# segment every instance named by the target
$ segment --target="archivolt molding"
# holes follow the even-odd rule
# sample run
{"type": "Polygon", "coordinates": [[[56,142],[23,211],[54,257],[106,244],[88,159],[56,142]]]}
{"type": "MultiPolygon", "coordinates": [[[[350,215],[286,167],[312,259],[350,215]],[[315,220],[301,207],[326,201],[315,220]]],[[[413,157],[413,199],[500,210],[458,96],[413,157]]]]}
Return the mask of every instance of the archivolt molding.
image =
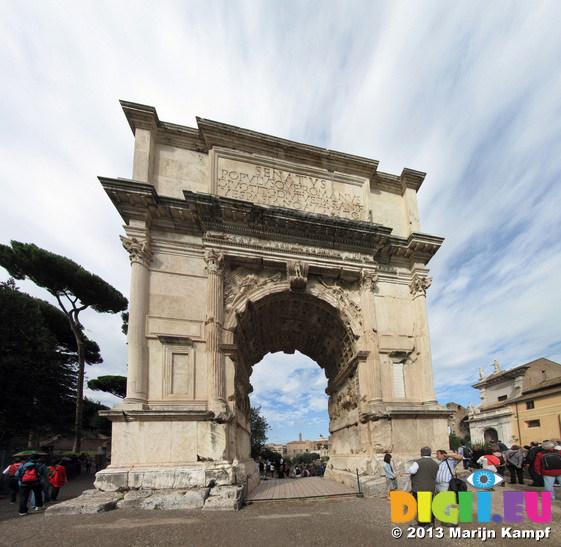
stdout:
{"type": "Polygon", "coordinates": [[[353,332],[358,339],[362,332],[362,310],[360,305],[357,301],[361,297],[358,293],[358,284],[344,281],[340,279],[329,282],[321,276],[314,276],[310,280],[310,293],[327,302],[337,309],[340,313],[342,319],[353,332]]]}

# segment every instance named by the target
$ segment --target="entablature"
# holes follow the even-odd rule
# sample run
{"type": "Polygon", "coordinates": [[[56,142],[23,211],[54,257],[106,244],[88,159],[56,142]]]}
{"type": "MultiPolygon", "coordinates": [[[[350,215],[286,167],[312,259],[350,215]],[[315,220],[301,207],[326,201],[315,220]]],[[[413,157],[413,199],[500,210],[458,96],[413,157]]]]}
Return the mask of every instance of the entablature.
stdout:
{"type": "Polygon", "coordinates": [[[333,249],[361,253],[372,257],[374,261],[389,264],[392,257],[403,258],[419,263],[426,264],[442,244],[443,238],[420,233],[412,233],[407,238],[391,235],[392,229],[375,223],[295,210],[286,208],[259,204],[233,198],[184,190],[184,200],[158,195],[153,185],[126,179],[115,179],[99,177],[101,184],[126,223],[133,221],[146,221],[152,229],[167,232],[200,235],[225,233],[271,241],[282,241],[288,244],[297,243],[326,250],[333,249]]]}

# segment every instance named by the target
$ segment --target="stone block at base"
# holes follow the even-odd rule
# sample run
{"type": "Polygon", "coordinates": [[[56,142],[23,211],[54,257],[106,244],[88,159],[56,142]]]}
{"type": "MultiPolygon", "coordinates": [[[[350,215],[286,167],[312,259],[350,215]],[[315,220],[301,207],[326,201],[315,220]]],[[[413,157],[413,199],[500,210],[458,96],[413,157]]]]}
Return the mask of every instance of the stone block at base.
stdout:
{"type": "Polygon", "coordinates": [[[115,508],[118,502],[122,497],[122,494],[111,492],[102,492],[98,490],[86,490],[82,495],[77,498],[72,499],[47,508],[45,514],[48,516],[74,514],[88,514],[109,511],[115,508]]]}
{"type": "Polygon", "coordinates": [[[237,511],[242,507],[246,494],[246,489],[245,485],[233,485],[231,486],[221,486],[211,489],[209,497],[207,498],[203,508],[205,510],[232,510],[237,511]]]}
{"type": "Polygon", "coordinates": [[[183,490],[156,490],[158,491],[146,490],[132,491],[125,494],[124,499],[118,503],[117,508],[138,508],[150,510],[161,509],[159,510],[178,509],[202,509],[209,494],[209,489],[192,489],[187,491],[183,490]]]}

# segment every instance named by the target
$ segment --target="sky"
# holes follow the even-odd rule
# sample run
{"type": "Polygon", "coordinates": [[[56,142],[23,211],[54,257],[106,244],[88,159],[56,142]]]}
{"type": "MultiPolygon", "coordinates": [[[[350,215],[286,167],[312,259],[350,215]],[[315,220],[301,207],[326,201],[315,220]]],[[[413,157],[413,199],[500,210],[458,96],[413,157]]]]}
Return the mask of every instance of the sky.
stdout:
{"type": "MultiPolygon", "coordinates": [[[[553,1],[345,0],[224,1],[62,0],[56,2],[0,0],[0,242],[24,241],[71,258],[129,296],[130,262],[120,242],[122,222],[96,177],[132,177],[133,136],[119,104],[120,99],[156,107],[160,120],[195,127],[198,116],[296,141],[379,160],[379,171],[398,174],[406,167],[428,173],[418,195],[422,231],[446,239],[429,265],[433,282],[427,293],[436,395],[439,403],[479,404],[478,368],[489,374],[496,359],[504,370],[544,357],[561,363],[561,182],[561,3],[553,1]]],[[[277,354],[254,367],[252,401],[270,423],[269,441],[278,442],[329,435],[324,371],[304,356],[277,354]]],[[[105,363],[88,367],[88,379],[107,374],[126,374],[127,351],[118,316],[88,312],[82,317],[89,336],[99,343],[105,363]]],[[[27,282],[17,282],[23,291],[47,299],[48,294],[27,282]]],[[[108,405],[117,401],[104,393],[86,391],[87,395],[108,405]]],[[[9,276],[0,269],[0,281],[9,276]]]]}

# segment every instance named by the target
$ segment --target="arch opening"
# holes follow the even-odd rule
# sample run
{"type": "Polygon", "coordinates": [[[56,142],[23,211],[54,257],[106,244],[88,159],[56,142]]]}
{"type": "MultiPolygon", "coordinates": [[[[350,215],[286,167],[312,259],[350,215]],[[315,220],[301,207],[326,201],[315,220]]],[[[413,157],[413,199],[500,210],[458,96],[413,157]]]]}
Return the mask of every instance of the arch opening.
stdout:
{"type": "Polygon", "coordinates": [[[320,436],[329,437],[328,397],[325,392],[327,381],[324,373],[316,363],[296,350],[294,356],[282,353],[267,354],[262,361],[254,365],[251,380],[254,390],[251,394],[251,407],[261,407],[260,413],[272,428],[268,444],[286,445],[288,441],[296,441],[301,433],[304,439],[316,439],[320,436]]]}
{"type": "Polygon", "coordinates": [[[485,430],[484,437],[484,442],[486,443],[490,443],[499,439],[498,433],[497,433],[496,429],[492,428],[489,428],[485,430]]]}
{"type": "Polygon", "coordinates": [[[317,363],[324,371],[329,380],[334,379],[341,368],[353,355],[355,338],[342,320],[339,310],[317,297],[307,293],[298,293],[289,290],[268,295],[254,302],[248,301],[244,311],[239,315],[234,332],[234,343],[237,349],[236,362],[245,368],[249,374],[252,366],[261,361],[266,354],[280,352],[292,354],[297,350],[317,363]]]}
{"type": "Polygon", "coordinates": [[[343,413],[357,406],[346,403],[347,395],[340,395],[340,390],[350,382],[354,385],[350,390],[356,392],[355,373],[344,374],[341,379],[341,372],[356,352],[356,339],[342,312],[317,296],[303,292],[287,290],[268,294],[255,301],[248,301],[243,311],[237,313],[237,321],[232,333],[235,350],[230,356],[234,364],[234,397],[237,409],[242,415],[249,416],[250,403],[249,394],[254,391],[250,381],[254,366],[262,360],[265,355],[280,352],[292,355],[297,351],[306,356],[319,365],[328,381],[326,392],[329,396],[327,403],[331,432],[331,425],[334,413],[334,395],[337,395],[337,403],[347,404],[343,413]],[[336,394],[332,388],[335,384],[338,389],[336,394]]]}

